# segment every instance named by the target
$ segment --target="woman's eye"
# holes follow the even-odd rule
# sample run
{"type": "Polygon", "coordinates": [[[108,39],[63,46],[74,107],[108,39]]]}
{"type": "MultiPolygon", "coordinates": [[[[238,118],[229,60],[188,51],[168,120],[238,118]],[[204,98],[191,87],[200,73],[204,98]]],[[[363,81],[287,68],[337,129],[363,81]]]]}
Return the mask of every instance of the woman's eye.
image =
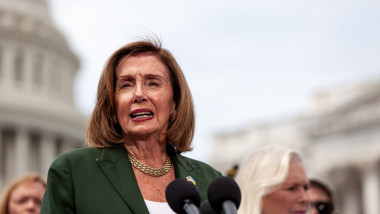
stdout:
{"type": "Polygon", "coordinates": [[[151,81],[147,84],[150,86],[160,86],[160,83],[157,81],[151,81]]]}
{"type": "Polygon", "coordinates": [[[286,190],[291,191],[295,190],[296,188],[297,187],[294,186],[286,188],[286,190]]]}
{"type": "Polygon", "coordinates": [[[131,84],[133,83],[123,83],[120,88],[125,88],[134,86],[131,84]]]}
{"type": "Polygon", "coordinates": [[[21,204],[25,203],[28,199],[24,197],[16,201],[16,203],[21,204]]]}

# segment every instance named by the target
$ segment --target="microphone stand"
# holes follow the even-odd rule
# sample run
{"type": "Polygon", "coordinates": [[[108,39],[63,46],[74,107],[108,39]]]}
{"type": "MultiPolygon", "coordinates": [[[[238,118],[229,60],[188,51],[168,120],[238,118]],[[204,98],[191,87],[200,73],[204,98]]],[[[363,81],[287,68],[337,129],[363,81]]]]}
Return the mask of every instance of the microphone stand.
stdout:
{"type": "Polygon", "coordinates": [[[184,202],[186,203],[184,204],[183,208],[187,214],[200,214],[200,212],[198,208],[188,199],[187,198],[184,202]]]}

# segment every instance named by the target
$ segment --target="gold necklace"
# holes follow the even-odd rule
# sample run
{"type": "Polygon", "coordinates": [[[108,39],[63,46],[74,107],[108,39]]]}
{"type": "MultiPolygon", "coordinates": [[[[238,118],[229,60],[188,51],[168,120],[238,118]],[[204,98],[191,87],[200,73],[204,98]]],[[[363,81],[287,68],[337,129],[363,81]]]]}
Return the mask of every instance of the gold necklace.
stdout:
{"type": "Polygon", "coordinates": [[[128,158],[131,164],[137,169],[145,174],[150,176],[157,177],[167,174],[171,169],[172,167],[172,163],[169,157],[167,157],[166,162],[164,166],[160,168],[152,168],[137,160],[135,157],[128,153],[128,158]]]}

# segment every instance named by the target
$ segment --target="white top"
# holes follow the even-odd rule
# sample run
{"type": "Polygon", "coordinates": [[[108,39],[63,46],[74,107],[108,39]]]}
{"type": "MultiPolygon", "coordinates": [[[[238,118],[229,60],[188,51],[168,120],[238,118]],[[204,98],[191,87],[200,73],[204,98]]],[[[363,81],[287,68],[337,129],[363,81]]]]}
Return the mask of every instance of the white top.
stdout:
{"type": "Polygon", "coordinates": [[[146,200],[144,199],[145,202],[147,207],[150,214],[175,214],[175,212],[169,207],[168,203],[164,202],[157,202],[146,200]]]}

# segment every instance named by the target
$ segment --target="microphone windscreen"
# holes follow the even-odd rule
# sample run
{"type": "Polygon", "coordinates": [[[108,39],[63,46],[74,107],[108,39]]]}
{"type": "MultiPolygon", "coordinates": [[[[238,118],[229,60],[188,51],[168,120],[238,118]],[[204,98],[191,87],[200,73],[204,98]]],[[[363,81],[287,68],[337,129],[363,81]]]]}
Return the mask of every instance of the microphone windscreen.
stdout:
{"type": "Polygon", "coordinates": [[[200,206],[200,210],[201,214],[217,214],[211,206],[209,202],[207,201],[209,200],[206,200],[202,202],[200,206]]]}
{"type": "Polygon", "coordinates": [[[223,202],[228,200],[232,201],[235,205],[237,209],[239,208],[241,200],[241,193],[240,189],[238,185],[235,181],[234,179],[227,177],[220,177],[216,179],[209,185],[207,196],[208,194],[208,200],[210,204],[217,213],[221,213],[222,207],[223,202]]]}
{"type": "Polygon", "coordinates": [[[190,202],[194,204],[195,206],[199,207],[200,205],[200,195],[198,191],[193,184],[184,179],[177,179],[168,184],[165,193],[166,199],[171,209],[177,213],[185,214],[186,213],[183,208],[185,204],[185,203],[190,202]]]}

